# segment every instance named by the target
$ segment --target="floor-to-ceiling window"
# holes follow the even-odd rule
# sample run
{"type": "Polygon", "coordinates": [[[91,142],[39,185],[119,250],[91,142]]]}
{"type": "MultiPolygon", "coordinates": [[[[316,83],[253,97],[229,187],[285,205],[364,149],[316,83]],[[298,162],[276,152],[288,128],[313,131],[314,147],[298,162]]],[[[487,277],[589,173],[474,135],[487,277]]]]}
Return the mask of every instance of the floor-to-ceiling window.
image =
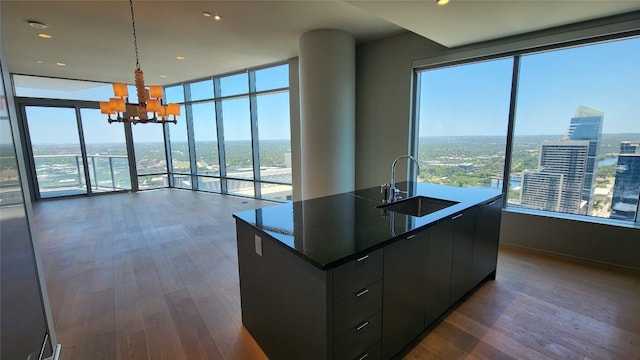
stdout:
{"type": "Polygon", "coordinates": [[[638,202],[640,182],[635,183],[635,193],[631,192],[629,197],[614,201],[621,188],[614,185],[627,181],[630,175],[640,173],[640,103],[637,98],[640,93],[640,37],[527,55],[520,57],[517,105],[515,115],[514,150],[511,171],[511,190],[508,195],[509,205],[523,208],[607,218],[634,220],[638,202]],[[624,154],[627,143],[629,154],[624,154]]]}
{"type": "Polygon", "coordinates": [[[292,170],[289,101],[289,92],[280,89],[288,89],[288,66],[278,66],[259,70],[255,72],[255,81],[256,91],[264,92],[256,97],[258,141],[260,164],[260,191],[263,197],[270,198],[290,198],[292,193],[292,170]]]}
{"type": "MultiPolygon", "coordinates": [[[[34,188],[39,188],[41,197],[60,196],[135,189],[143,190],[170,187],[207,191],[278,200],[290,200],[292,195],[288,64],[282,64],[242,71],[237,73],[166,86],[164,90],[166,101],[181,104],[181,114],[177,119],[177,124],[137,124],[109,123],[99,111],[97,102],[111,97],[110,84],[14,75],[19,104],[24,108],[25,130],[28,141],[35,181],[34,188]],[[57,86],[64,90],[50,90],[57,86]]],[[[129,85],[129,102],[136,102],[136,90],[129,85]]]]}
{"type": "MultiPolygon", "coordinates": [[[[196,164],[195,172],[198,177],[198,189],[206,191],[220,192],[220,172],[217,131],[215,105],[213,101],[209,100],[201,103],[190,105],[193,118],[192,118],[194,133],[194,148],[196,164]]],[[[211,82],[211,91],[214,89],[211,82]]]]}
{"type": "MultiPolygon", "coordinates": [[[[166,144],[165,139],[165,126],[158,124],[124,124],[131,127],[132,146],[135,160],[135,170],[138,190],[149,190],[169,187],[170,183],[168,173],[168,168],[166,144]]],[[[132,85],[128,85],[129,102],[134,103],[138,101],[136,88],[132,85]]],[[[110,125],[115,125],[119,123],[113,123],[110,125]]]]}
{"type": "Polygon", "coordinates": [[[66,107],[32,106],[26,106],[24,109],[30,141],[33,165],[35,172],[40,197],[44,198],[70,195],[87,194],[86,178],[77,119],[75,109],[66,107]]]}
{"type": "Polygon", "coordinates": [[[180,116],[177,117],[177,124],[168,124],[169,134],[169,144],[171,161],[170,166],[171,175],[174,187],[188,189],[192,188],[191,174],[190,149],[188,138],[188,132],[184,106],[181,106],[180,116]]]}
{"type": "Polygon", "coordinates": [[[60,79],[53,79],[22,75],[13,75],[17,103],[26,141],[25,152],[32,176],[31,183],[36,198],[45,198],[74,195],[81,195],[131,190],[135,181],[131,179],[129,148],[124,124],[120,123],[109,124],[99,110],[97,101],[103,100],[111,95],[111,84],[60,79]]]}
{"type": "Polygon", "coordinates": [[[240,73],[221,77],[217,83],[219,87],[222,127],[224,135],[224,141],[221,148],[225,155],[225,177],[223,181],[226,185],[226,191],[235,194],[249,196],[255,195],[254,182],[245,180],[254,180],[253,163],[252,130],[249,94],[249,77],[247,72],[240,73]]]}
{"type": "Polygon", "coordinates": [[[170,146],[173,168],[169,171],[174,175],[197,180],[185,186],[200,190],[271,199],[288,200],[292,195],[291,156],[289,113],[288,64],[257,69],[165,87],[168,101],[182,103],[184,108],[184,128],[170,128],[170,146]]]}
{"type": "Polygon", "coordinates": [[[167,187],[169,186],[163,126],[155,124],[150,124],[154,126],[148,126],[146,124],[140,125],[132,126],[132,136],[133,140],[138,184],[140,190],[154,189],[167,187]]]}
{"type": "Polygon", "coordinates": [[[513,65],[513,57],[482,62],[440,68],[418,72],[418,112],[417,131],[419,170],[418,181],[464,187],[488,187],[500,189],[502,186],[509,107],[509,98],[513,65]]]}
{"type": "Polygon", "coordinates": [[[417,69],[417,125],[411,138],[418,142],[417,149],[421,164],[419,180],[458,186],[489,186],[502,188],[504,165],[508,166],[508,181],[505,185],[508,208],[566,216],[576,215],[632,222],[637,220],[640,192],[640,103],[638,99],[640,88],[640,38],[632,37],[536,51],[526,51],[501,59],[470,61],[462,65],[417,69]],[[476,136],[461,138],[460,134],[472,134],[476,136]]]}
{"type": "Polygon", "coordinates": [[[132,186],[129,168],[129,160],[123,124],[108,124],[98,110],[69,102],[65,106],[21,105],[22,115],[25,120],[25,131],[28,136],[28,147],[27,152],[30,156],[32,171],[35,175],[34,189],[37,189],[38,197],[45,198],[131,190],[132,186]]]}
{"type": "Polygon", "coordinates": [[[104,117],[98,109],[80,108],[80,115],[82,125],[83,135],[87,156],[87,164],[89,171],[92,192],[105,192],[132,189],[129,168],[129,162],[125,137],[124,128],[121,124],[115,126],[104,121],[104,117]]]}
{"type": "Polygon", "coordinates": [[[254,180],[253,162],[252,131],[249,104],[249,96],[240,98],[226,99],[221,101],[224,136],[223,148],[225,153],[225,160],[227,184],[227,190],[232,193],[250,196],[254,194],[253,182],[244,180],[254,180]]]}

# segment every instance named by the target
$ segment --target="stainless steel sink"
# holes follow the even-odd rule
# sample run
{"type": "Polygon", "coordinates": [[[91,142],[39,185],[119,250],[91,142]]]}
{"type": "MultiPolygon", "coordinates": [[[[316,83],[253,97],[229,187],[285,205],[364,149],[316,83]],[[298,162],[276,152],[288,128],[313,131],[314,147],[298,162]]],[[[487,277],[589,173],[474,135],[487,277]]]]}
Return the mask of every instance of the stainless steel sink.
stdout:
{"type": "Polygon", "coordinates": [[[417,196],[379,206],[377,207],[390,211],[397,212],[417,217],[420,217],[457,204],[458,202],[434,198],[422,196],[417,196]]]}

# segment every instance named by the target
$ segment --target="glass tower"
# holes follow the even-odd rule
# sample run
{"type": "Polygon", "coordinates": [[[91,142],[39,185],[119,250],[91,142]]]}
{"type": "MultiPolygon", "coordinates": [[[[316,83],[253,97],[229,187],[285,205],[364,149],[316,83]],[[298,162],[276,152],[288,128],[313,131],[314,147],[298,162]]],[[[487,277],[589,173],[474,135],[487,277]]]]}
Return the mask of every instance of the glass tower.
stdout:
{"type": "Polygon", "coordinates": [[[610,218],[614,219],[634,221],[636,217],[636,211],[638,204],[640,193],[640,143],[623,142],[621,143],[616,172],[616,176],[613,193],[610,218]]]}
{"type": "Polygon", "coordinates": [[[603,112],[584,106],[580,105],[571,119],[567,131],[560,141],[545,142],[541,145],[538,169],[534,171],[524,171],[520,203],[524,207],[541,210],[586,215],[590,214],[594,203],[594,192],[596,183],[597,157],[602,134],[603,112]]]}
{"type": "Polygon", "coordinates": [[[573,118],[571,118],[569,128],[563,139],[564,141],[581,140],[585,140],[589,141],[589,148],[586,169],[584,177],[581,199],[586,203],[586,214],[590,214],[592,209],[594,199],[593,195],[596,183],[597,161],[596,159],[598,154],[602,134],[603,116],[603,112],[581,105],[577,109],[573,118]]]}
{"type": "Polygon", "coordinates": [[[544,143],[541,147],[538,171],[523,173],[523,180],[521,198],[521,204],[526,207],[541,210],[577,214],[585,214],[586,206],[582,197],[585,175],[588,165],[590,141],[558,141],[544,143]]]}

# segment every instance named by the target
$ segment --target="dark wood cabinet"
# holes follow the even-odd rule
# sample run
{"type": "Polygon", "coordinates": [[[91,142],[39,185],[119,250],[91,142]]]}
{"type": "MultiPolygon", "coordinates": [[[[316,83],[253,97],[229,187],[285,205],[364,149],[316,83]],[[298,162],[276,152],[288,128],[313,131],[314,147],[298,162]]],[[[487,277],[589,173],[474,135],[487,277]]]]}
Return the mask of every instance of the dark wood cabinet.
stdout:
{"type": "Polygon", "coordinates": [[[333,360],[346,360],[357,359],[366,353],[369,358],[380,357],[379,348],[373,346],[381,341],[382,333],[383,275],[383,249],[365,255],[337,267],[330,272],[332,281],[329,289],[333,294],[333,310],[328,309],[328,315],[333,318],[333,360]]]}
{"type": "Polygon", "coordinates": [[[453,245],[451,272],[450,305],[461,299],[474,285],[471,279],[473,255],[476,214],[476,209],[472,208],[464,212],[453,217],[452,220],[454,224],[453,245]]]}
{"type": "Polygon", "coordinates": [[[382,308],[382,303],[383,293],[382,295],[383,283],[381,279],[374,283],[353,292],[352,295],[345,298],[335,304],[333,312],[334,322],[334,338],[339,338],[350,330],[357,327],[368,317],[372,314],[379,312],[382,308]]]}
{"type": "Polygon", "coordinates": [[[253,227],[238,220],[236,224],[242,316],[242,322],[269,357],[273,359],[312,359],[325,360],[333,357],[328,345],[332,328],[331,318],[327,316],[327,311],[332,305],[328,284],[330,284],[329,273],[320,269],[303,259],[294,255],[264,235],[257,233],[253,227]],[[255,239],[262,237],[262,247],[260,253],[255,250],[255,239]]]}
{"type": "Polygon", "coordinates": [[[451,271],[453,244],[454,221],[443,221],[431,227],[428,232],[429,233],[426,249],[426,257],[424,269],[425,282],[424,303],[425,308],[424,323],[425,328],[432,324],[438,317],[446,311],[449,306],[450,299],[451,271]]]}
{"type": "Polygon", "coordinates": [[[502,207],[502,200],[499,199],[479,207],[477,211],[477,217],[475,229],[475,233],[473,253],[472,276],[472,283],[477,284],[491,274],[491,278],[495,279],[500,230],[502,207]]]}
{"type": "Polygon", "coordinates": [[[501,215],[501,200],[460,210],[456,213],[416,229],[411,235],[390,241],[382,247],[328,269],[322,269],[294,254],[269,235],[242,221],[237,220],[238,259],[243,323],[270,358],[281,359],[391,359],[400,353],[445,313],[449,308],[488,276],[495,275],[501,215]]]}
{"type": "Polygon", "coordinates": [[[383,275],[383,249],[377,250],[329,270],[322,270],[288,251],[264,234],[256,232],[252,226],[236,221],[242,316],[242,322],[270,358],[277,359],[356,359],[366,354],[369,359],[380,358],[382,331],[383,275]],[[256,238],[262,238],[262,252],[257,252],[255,246],[256,238]]]}
{"type": "Polygon", "coordinates": [[[339,301],[346,297],[350,296],[369,285],[383,278],[383,255],[382,251],[375,251],[339,266],[332,270],[333,290],[333,297],[335,302],[339,301]]]}
{"type": "Polygon", "coordinates": [[[349,360],[361,358],[363,354],[375,344],[381,340],[382,318],[381,312],[378,312],[373,315],[365,319],[355,327],[351,329],[345,334],[339,338],[334,343],[334,360],[349,360]]]}
{"type": "Polygon", "coordinates": [[[383,338],[382,347],[384,359],[388,359],[400,351],[424,329],[424,306],[423,302],[424,294],[424,279],[423,264],[425,256],[425,248],[428,238],[428,231],[425,230],[393,243],[384,248],[384,295],[383,318],[383,338]]]}

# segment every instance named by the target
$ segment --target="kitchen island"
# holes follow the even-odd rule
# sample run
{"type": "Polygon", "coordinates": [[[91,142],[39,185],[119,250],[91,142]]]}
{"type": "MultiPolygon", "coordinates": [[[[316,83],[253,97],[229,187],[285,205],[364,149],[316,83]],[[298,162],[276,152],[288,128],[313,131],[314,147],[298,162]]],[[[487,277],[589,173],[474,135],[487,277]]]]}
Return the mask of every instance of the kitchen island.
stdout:
{"type": "Polygon", "coordinates": [[[270,359],[389,359],[402,353],[446,312],[484,280],[495,277],[501,208],[501,193],[497,190],[448,187],[439,185],[413,183],[406,197],[425,197],[445,200],[448,206],[422,216],[415,216],[383,208],[379,188],[366,189],[314,199],[272,206],[234,214],[236,221],[240,286],[243,323],[270,359]]]}

